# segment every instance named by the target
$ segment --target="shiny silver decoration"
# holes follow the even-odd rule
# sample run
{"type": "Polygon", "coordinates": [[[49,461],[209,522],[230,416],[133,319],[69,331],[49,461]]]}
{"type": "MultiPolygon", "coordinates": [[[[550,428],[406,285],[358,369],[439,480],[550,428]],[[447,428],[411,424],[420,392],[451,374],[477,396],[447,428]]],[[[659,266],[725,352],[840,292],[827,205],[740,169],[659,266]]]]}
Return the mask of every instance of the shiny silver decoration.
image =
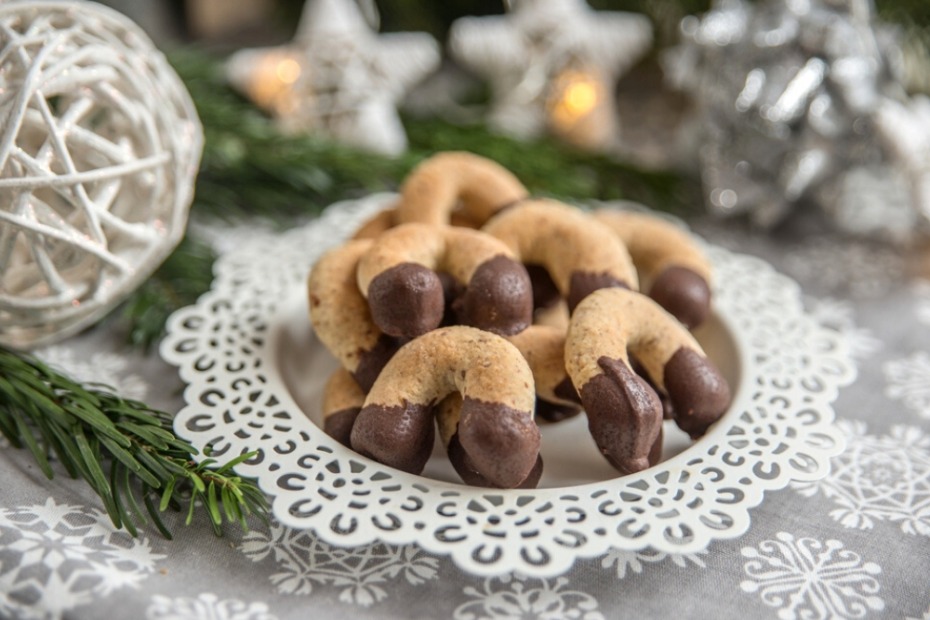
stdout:
{"type": "Polygon", "coordinates": [[[687,17],[681,24],[682,43],[665,57],[666,74],[673,86],[690,93],[696,101],[700,139],[699,157],[708,208],[718,215],[748,214],[755,223],[766,227],[778,223],[800,205],[818,205],[840,229],[859,234],[877,234],[897,239],[907,238],[930,219],[930,106],[926,99],[908,99],[902,84],[902,62],[896,31],[875,21],[870,0],[766,0],[755,5],[741,0],[717,0],[712,11],[701,17],[687,17]]]}

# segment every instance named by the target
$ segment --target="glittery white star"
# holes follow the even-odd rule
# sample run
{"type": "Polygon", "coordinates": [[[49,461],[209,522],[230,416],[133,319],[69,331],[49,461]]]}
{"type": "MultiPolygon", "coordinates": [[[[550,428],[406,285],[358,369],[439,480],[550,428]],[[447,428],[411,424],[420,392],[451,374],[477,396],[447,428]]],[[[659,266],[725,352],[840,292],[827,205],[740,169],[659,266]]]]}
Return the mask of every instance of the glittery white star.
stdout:
{"type": "Polygon", "coordinates": [[[581,0],[512,0],[510,13],[504,16],[461,18],[454,23],[450,33],[450,49],[460,64],[489,81],[493,98],[488,121],[497,129],[525,138],[534,137],[549,131],[601,148],[613,136],[616,119],[611,94],[614,81],[649,49],[652,39],[651,23],[645,16],[618,12],[593,11],[581,0]],[[569,110],[560,110],[560,102],[569,106],[569,110]]]}
{"type": "Polygon", "coordinates": [[[437,67],[440,59],[439,48],[434,39],[426,33],[395,33],[379,35],[366,23],[355,0],[308,0],[294,42],[282,47],[239,51],[231,57],[227,66],[229,82],[274,114],[284,130],[315,132],[351,146],[385,154],[397,154],[406,150],[407,140],[396,106],[407,91],[437,67]]]}

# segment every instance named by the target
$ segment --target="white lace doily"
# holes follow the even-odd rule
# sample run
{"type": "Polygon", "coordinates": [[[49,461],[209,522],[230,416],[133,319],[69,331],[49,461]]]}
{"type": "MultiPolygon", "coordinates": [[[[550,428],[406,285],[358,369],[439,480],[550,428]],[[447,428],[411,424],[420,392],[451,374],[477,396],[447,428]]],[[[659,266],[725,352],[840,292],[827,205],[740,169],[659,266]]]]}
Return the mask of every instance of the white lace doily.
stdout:
{"type": "Polygon", "coordinates": [[[316,221],[283,235],[255,238],[218,262],[212,291],[171,318],[161,350],[163,357],[180,368],[187,404],[175,419],[176,431],[201,449],[210,444],[220,461],[256,449],[260,454],[238,470],[256,478],[273,500],[273,515],[287,526],[314,530],[325,542],[345,546],[366,544],[378,539],[391,544],[416,543],[428,551],[448,555],[465,570],[483,576],[515,571],[534,576],[552,576],[566,571],[577,558],[601,555],[611,548],[686,553],[704,549],[712,540],[736,537],[749,528],[749,509],[761,503],[764,491],[785,487],[791,480],[813,480],[827,473],[830,457],[842,451],[842,436],[834,429],[832,403],[839,387],[853,381],[854,366],[839,333],[823,328],[803,312],[798,285],[760,260],[711,247],[707,249],[716,269],[715,318],[696,335],[730,381],[735,392],[732,407],[705,437],[691,445],[668,426],[664,462],[636,475],[617,478],[597,452],[581,418],[543,428],[544,477],[538,490],[482,490],[460,485],[439,450],[421,477],[405,474],[359,456],[327,437],[311,419],[318,419],[321,388],[335,364],[314,337],[307,316],[304,288],[310,266],[323,251],[341,242],[365,216],[384,206],[393,196],[377,195],[332,206],[316,221]]]}

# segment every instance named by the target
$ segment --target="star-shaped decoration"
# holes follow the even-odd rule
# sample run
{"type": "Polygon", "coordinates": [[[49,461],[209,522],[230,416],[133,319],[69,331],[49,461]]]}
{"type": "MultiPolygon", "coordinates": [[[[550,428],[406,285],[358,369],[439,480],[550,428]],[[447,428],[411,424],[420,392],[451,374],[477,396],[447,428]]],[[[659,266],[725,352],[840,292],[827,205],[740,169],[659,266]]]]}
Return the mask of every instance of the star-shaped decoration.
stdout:
{"type": "Polygon", "coordinates": [[[351,146],[390,155],[402,153],[407,147],[406,135],[397,112],[397,104],[409,89],[438,67],[440,59],[438,43],[427,33],[407,33],[377,34],[365,20],[355,0],[309,0],[305,6],[294,42],[283,47],[245,50],[236,53],[228,60],[227,73],[230,83],[275,116],[283,130],[294,132],[315,132],[351,146]]]}
{"type": "Polygon", "coordinates": [[[550,131],[580,146],[604,149],[615,138],[617,121],[612,93],[616,80],[648,50],[652,42],[652,25],[646,16],[617,12],[594,11],[582,0],[511,0],[509,13],[503,16],[461,18],[454,23],[450,35],[450,48],[454,57],[469,70],[488,80],[493,94],[488,122],[498,130],[528,139],[550,131]]]}

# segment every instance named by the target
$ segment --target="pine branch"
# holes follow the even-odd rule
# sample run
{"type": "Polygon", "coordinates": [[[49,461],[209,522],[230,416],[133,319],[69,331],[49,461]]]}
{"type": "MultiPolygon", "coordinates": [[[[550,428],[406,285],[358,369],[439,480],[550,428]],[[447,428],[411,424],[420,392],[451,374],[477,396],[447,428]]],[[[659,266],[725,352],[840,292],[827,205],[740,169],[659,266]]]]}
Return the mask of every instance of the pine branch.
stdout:
{"type": "Polygon", "coordinates": [[[165,537],[172,538],[160,515],[169,507],[187,510],[186,523],[190,524],[198,505],[205,511],[216,534],[221,535],[224,521],[237,522],[246,530],[249,514],[267,520],[268,502],[253,481],[235,475],[232,468],[255,455],[244,454],[218,468],[210,457],[199,464],[194,459],[197,449],[174,434],[170,415],[137,401],[121,398],[102,386],[93,385],[83,386],[32,357],[0,348],[0,431],[15,447],[28,449],[49,480],[55,475],[50,460],[54,456],[72,478],[84,478],[101,498],[114,526],[124,528],[135,537],[138,527],[147,523],[146,514],[165,537]]]}

